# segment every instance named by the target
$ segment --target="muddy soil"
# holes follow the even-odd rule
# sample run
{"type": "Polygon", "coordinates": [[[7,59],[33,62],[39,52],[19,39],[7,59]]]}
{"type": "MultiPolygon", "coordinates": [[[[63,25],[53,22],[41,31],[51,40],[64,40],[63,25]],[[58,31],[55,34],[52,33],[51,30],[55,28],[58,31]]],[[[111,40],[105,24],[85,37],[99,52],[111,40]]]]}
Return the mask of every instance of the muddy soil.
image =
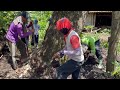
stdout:
{"type": "MultiPolygon", "coordinates": [[[[18,68],[17,70],[13,70],[11,66],[10,57],[6,56],[9,54],[5,54],[0,60],[0,79],[51,79],[53,78],[49,76],[51,76],[49,72],[48,76],[47,73],[45,75],[45,72],[48,72],[45,70],[51,70],[51,74],[55,73],[54,72],[54,70],[52,71],[53,70],[49,68],[51,67],[44,68],[46,67],[40,67],[40,66],[36,68],[33,67],[34,65],[30,63],[28,63],[28,64],[18,68]]],[[[115,77],[111,77],[109,74],[105,73],[105,68],[101,70],[97,68],[97,65],[96,64],[94,65],[88,62],[86,62],[81,68],[81,79],[112,79],[115,77]]],[[[102,49],[102,53],[104,60],[104,66],[106,62],[106,59],[107,51],[104,49],[102,49]]],[[[67,78],[69,79],[72,77],[67,78]]]]}
{"type": "MultiPolygon", "coordinates": [[[[11,66],[11,62],[10,53],[8,50],[4,49],[3,52],[4,50],[3,57],[1,53],[0,54],[0,79],[51,79],[53,78],[55,73],[55,69],[50,69],[52,68],[46,65],[42,65],[44,64],[39,62],[40,60],[40,56],[36,56],[38,55],[37,53],[35,57],[34,55],[33,58],[28,61],[31,61],[27,64],[23,66],[18,68],[17,70],[13,70],[11,66]]],[[[106,73],[105,70],[106,61],[107,51],[105,48],[102,48],[102,54],[104,62],[103,61],[104,66],[105,67],[101,70],[97,68],[97,64],[94,65],[88,62],[85,63],[81,68],[81,79],[113,79],[115,78],[109,75],[111,74],[106,73]]],[[[118,60],[120,60],[120,55],[117,56],[118,60]]],[[[72,76],[68,77],[68,79],[72,78],[70,77],[72,76]]],[[[30,50],[30,54],[32,53],[30,50]]],[[[34,51],[36,51],[35,49],[34,51]]]]}

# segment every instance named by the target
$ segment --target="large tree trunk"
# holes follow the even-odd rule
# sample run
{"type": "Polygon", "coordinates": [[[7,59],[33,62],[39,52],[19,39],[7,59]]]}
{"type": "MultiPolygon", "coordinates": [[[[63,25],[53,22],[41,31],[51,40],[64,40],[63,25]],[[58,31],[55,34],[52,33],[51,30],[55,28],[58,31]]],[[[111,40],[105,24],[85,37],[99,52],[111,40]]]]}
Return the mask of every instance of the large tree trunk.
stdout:
{"type": "Polygon", "coordinates": [[[88,13],[88,11],[82,11],[82,26],[81,24],[82,28],[83,30],[85,25],[85,24],[88,13]]]}
{"type": "Polygon", "coordinates": [[[49,62],[55,52],[56,52],[63,48],[64,44],[63,37],[63,35],[54,28],[56,24],[56,21],[61,18],[64,17],[66,17],[70,19],[71,20],[76,31],[79,33],[81,29],[80,24],[80,20],[82,15],[82,11],[54,11],[52,17],[52,25],[50,25],[49,30],[47,30],[43,44],[42,45],[41,52],[40,56],[41,54],[41,60],[43,61],[47,61],[49,62]]]}
{"type": "Polygon", "coordinates": [[[113,64],[117,58],[116,59],[117,55],[116,56],[117,48],[117,44],[119,43],[117,43],[119,39],[120,33],[120,11],[113,11],[112,14],[112,24],[111,37],[109,39],[109,45],[108,52],[107,61],[106,70],[110,72],[114,71],[114,64],[113,64]]]}

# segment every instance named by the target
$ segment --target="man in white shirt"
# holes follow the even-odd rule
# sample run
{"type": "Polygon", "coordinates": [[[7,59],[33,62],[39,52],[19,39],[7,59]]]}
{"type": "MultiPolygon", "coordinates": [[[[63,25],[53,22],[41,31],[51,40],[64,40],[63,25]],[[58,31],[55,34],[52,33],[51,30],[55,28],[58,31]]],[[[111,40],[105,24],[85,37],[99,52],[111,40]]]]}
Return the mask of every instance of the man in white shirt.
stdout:
{"type": "Polygon", "coordinates": [[[84,62],[84,56],[81,44],[81,40],[79,36],[73,27],[70,20],[67,18],[66,17],[59,19],[56,23],[56,29],[61,32],[64,36],[64,40],[66,45],[65,45],[64,49],[61,50],[55,54],[54,53],[53,59],[55,59],[57,57],[62,57],[63,55],[67,55],[69,59],[68,61],[63,64],[58,68],[57,69],[57,79],[67,79],[67,77],[71,74],[72,74],[72,78],[75,79],[79,79],[80,77],[80,70],[81,66],[84,62]]]}

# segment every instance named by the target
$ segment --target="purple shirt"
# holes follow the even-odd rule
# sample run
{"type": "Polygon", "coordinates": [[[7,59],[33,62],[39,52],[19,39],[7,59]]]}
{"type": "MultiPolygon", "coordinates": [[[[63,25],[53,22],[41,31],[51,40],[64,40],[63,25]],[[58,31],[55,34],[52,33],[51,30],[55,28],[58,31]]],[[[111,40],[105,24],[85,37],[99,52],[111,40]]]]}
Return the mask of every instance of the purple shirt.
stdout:
{"type": "Polygon", "coordinates": [[[13,21],[10,26],[6,35],[6,38],[13,43],[16,43],[18,40],[18,35],[22,38],[23,38],[30,35],[31,34],[33,33],[31,32],[29,32],[23,33],[23,27],[20,23],[16,25],[15,25],[13,21]]]}

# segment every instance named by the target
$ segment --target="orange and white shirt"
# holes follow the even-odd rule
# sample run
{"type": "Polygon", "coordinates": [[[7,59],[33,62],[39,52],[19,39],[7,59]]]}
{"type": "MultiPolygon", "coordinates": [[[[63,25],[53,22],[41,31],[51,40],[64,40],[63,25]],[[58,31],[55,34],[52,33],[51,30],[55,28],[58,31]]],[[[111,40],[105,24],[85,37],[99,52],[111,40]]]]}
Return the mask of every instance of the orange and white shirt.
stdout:
{"type": "Polygon", "coordinates": [[[81,44],[81,41],[79,35],[73,30],[71,30],[68,35],[67,34],[64,38],[66,45],[64,49],[60,51],[62,51],[65,55],[68,55],[69,59],[76,60],[74,61],[82,62],[84,60],[84,56],[81,44]]]}

